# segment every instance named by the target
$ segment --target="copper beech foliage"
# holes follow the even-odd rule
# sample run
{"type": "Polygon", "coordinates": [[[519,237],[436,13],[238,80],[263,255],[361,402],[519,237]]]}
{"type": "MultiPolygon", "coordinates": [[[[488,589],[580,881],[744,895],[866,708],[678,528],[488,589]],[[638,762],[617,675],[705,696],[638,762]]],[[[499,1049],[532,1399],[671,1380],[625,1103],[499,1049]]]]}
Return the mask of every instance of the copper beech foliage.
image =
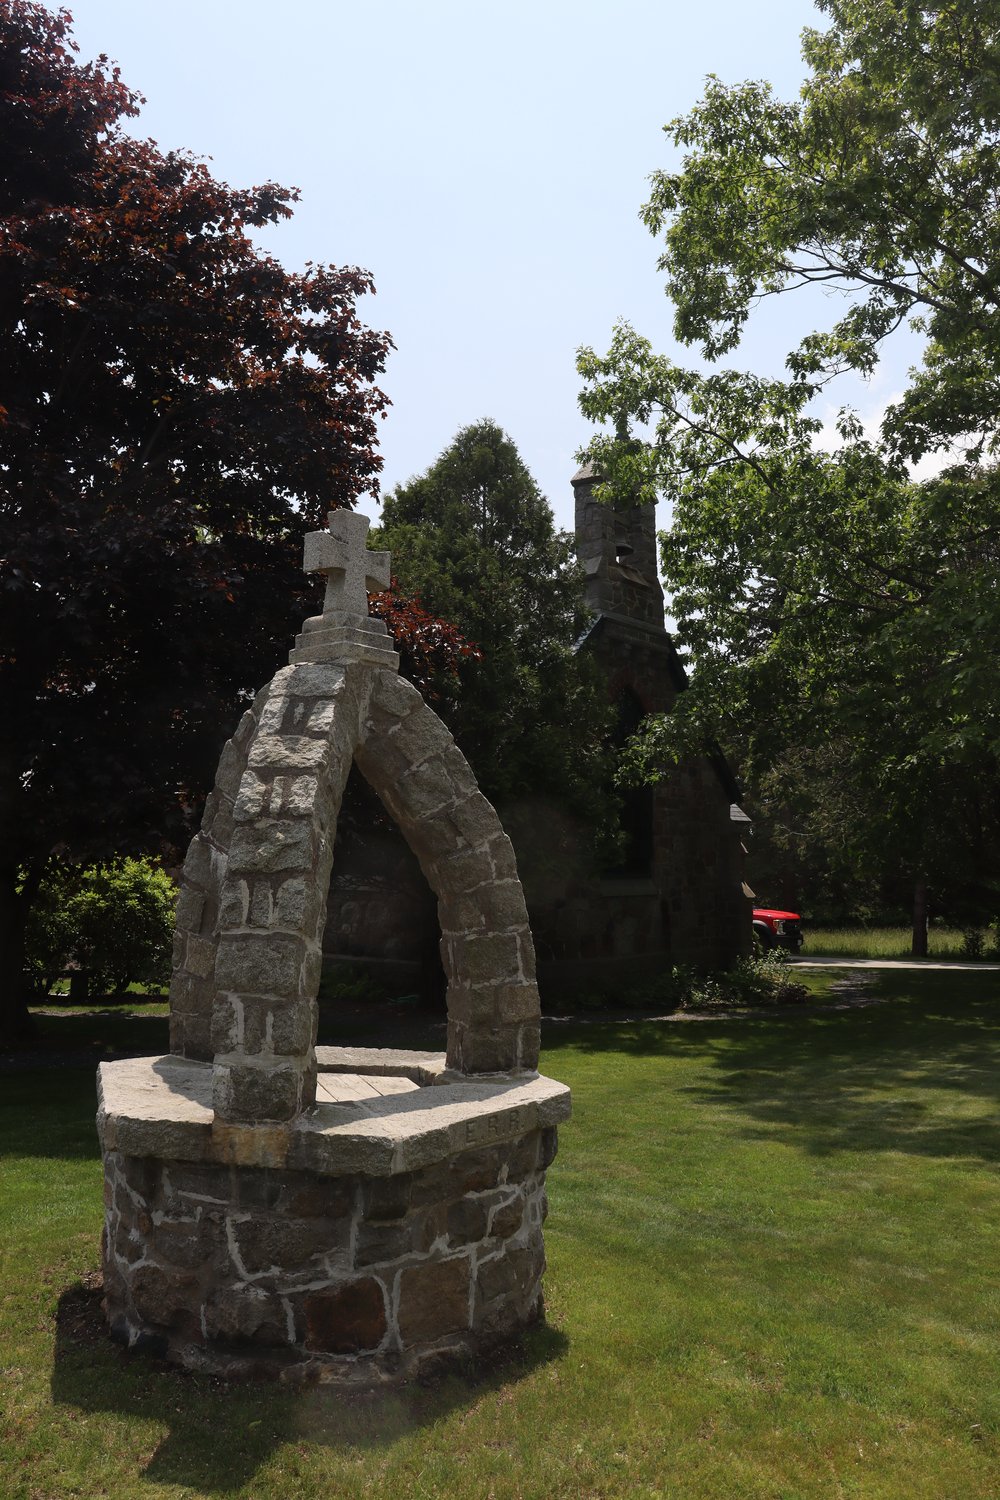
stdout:
{"type": "MultiPolygon", "coordinates": [[[[89,859],[178,841],[209,784],[219,749],[250,692],[273,674],[316,596],[301,571],[302,534],[324,523],[325,512],[378,489],[377,423],[388,403],[376,384],[392,340],[359,321],[357,299],[375,288],[367,271],[310,264],[295,274],[255,246],[252,233],[288,217],[297,194],[271,183],[241,191],[224,186],[194,156],[135,139],[121,127],[142,103],[104,57],[84,65],[72,40],[69,15],[20,0],[0,0],[0,799],[0,990],[17,990],[24,907],[50,857],[89,859]]],[[[389,610],[416,657],[430,627],[398,600],[389,610]]],[[[436,670],[448,648],[443,635],[432,647],[436,670]]]]}
{"type": "Polygon", "coordinates": [[[427,702],[438,703],[445,697],[447,688],[457,681],[459,663],[463,660],[482,661],[482,651],[453,625],[428,611],[417,594],[409,595],[400,590],[397,579],[393,576],[389,590],[370,597],[370,613],[384,621],[393,637],[400,656],[400,671],[419,688],[427,702]]]}

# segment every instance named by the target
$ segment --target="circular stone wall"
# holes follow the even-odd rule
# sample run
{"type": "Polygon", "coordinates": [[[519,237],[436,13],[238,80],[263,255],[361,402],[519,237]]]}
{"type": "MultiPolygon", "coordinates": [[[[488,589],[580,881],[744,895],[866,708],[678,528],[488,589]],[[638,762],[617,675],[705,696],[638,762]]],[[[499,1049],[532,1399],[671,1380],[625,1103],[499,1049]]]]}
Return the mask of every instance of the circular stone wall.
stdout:
{"type": "Polygon", "coordinates": [[[546,1078],[506,1085],[453,1079],[441,1055],[321,1049],[317,1106],[310,1118],[290,1128],[220,1127],[211,1117],[211,1067],[167,1057],[102,1065],[100,1126],[104,1150],[106,1218],[103,1246],[106,1314],[113,1334],[126,1345],[232,1378],[260,1376],[366,1385],[402,1379],[484,1354],[541,1316],[546,1169],[556,1154],[556,1122],[568,1115],[568,1090],[546,1078]]]}

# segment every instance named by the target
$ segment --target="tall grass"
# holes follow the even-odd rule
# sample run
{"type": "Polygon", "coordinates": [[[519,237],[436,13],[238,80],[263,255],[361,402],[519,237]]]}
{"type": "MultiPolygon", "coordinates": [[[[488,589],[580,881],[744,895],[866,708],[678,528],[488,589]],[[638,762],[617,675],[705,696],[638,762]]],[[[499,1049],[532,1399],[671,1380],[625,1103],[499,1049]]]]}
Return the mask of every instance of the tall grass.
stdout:
{"type": "MultiPolygon", "coordinates": [[[[911,929],[903,926],[872,928],[857,927],[830,929],[811,928],[806,925],[806,943],[801,955],[806,958],[826,956],[835,957],[903,959],[911,957],[911,929]]],[[[929,931],[928,946],[930,958],[962,958],[965,934],[959,929],[932,926],[929,931]]],[[[994,944],[995,932],[986,933],[987,955],[994,944]]]]}

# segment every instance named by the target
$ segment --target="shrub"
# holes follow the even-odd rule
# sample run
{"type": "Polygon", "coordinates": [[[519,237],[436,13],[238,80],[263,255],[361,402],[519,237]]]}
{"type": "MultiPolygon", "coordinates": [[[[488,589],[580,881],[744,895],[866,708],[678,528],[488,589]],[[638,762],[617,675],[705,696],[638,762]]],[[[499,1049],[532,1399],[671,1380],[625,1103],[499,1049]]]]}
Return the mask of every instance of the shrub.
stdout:
{"type": "Polygon", "coordinates": [[[659,974],[656,978],[625,992],[619,999],[619,1004],[666,1013],[688,1008],[699,982],[697,971],[688,965],[675,965],[659,974]]]}
{"type": "Polygon", "coordinates": [[[48,995],[63,974],[74,949],[74,927],[71,906],[71,894],[66,871],[59,869],[45,879],[29,912],[25,937],[25,976],[29,993],[37,999],[48,995]]]}
{"type": "Polygon", "coordinates": [[[91,993],[122,995],[132,982],[157,987],[168,983],[176,887],[161,867],[145,859],[127,858],[89,867],[58,866],[45,880],[30,916],[26,944],[26,965],[34,993],[48,993],[55,979],[73,964],[86,975],[91,993]]]}
{"type": "Polygon", "coordinates": [[[705,975],[688,966],[678,965],[666,970],[653,981],[618,995],[617,1004],[624,1007],[650,1009],[667,1013],[679,1010],[764,1006],[800,1003],[808,998],[808,989],[794,979],[785,955],[778,950],[763,955],[740,959],[729,971],[705,975]]]}
{"type": "Polygon", "coordinates": [[[985,933],[981,928],[974,927],[963,930],[963,935],[961,951],[963,958],[974,960],[984,959],[986,946],[985,933]]]}
{"type": "Polygon", "coordinates": [[[773,951],[760,957],[739,959],[733,970],[718,977],[719,981],[730,1003],[749,1006],[799,1003],[808,998],[808,989],[793,978],[785,955],[779,951],[773,951]]]}

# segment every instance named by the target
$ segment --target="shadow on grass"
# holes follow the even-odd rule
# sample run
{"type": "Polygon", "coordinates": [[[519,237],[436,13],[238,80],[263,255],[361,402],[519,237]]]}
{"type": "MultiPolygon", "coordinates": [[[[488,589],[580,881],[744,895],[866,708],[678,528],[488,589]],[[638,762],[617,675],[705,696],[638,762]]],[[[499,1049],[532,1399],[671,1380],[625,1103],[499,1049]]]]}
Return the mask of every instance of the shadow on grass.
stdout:
{"type": "Polygon", "coordinates": [[[96,1087],[96,1066],[92,1065],[61,1068],[34,1068],[5,1075],[0,1080],[0,1155],[7,1157],[35,1157],[66,1160],[99,1159],[99,1148],[95,1120],[97,1104],[96,1087]]]}
{"type": "Polygon", "coordinates": [[[164,1053],[169,1046],[169,1022],[166,1014],[146,1013],[108,1006],[64,1011],[54,1007],[32,1013],[32,1034],[17,1048],[0,1053],[0,1073],[17,1073],[28,1067],[83,1066],[92,1060],[93,1064],[112,1056],[137,1056],[164,1053]]]}
{"type": "MultiPolygon", "coordinates": [[[[82,1066],[112,1057],[161,1055],[169,1051],[169,1017],[161,1001],[154,1001],[150,1006],[100,1005],[70,1009],[52,1005],[32,1011],[33,1033],[18,1049],[0,1054],[0,1073],[18,1073],[29,1067],[82,1066]]],[[[445,1010],[392,1001],[340,1002],[325,1001],[320,1005],[318,1044],[414,1047],[442,1051],[445,1045],[447,1019],[445,1010]]]]}
{"type": "MultiPolygon", "coordinates": [[[[292,1388],[268,1382],[228,1385],[218,1378],[186,1372],[144,1355],[129,1353],[111,1341],[102,1315],[100,1277],[95,1275],[69,1287],[59,1299],[51,1389],[54,1401],[86,1413],[107,1413],[137,1424],[155,1422],[168,1428],[139,1475],[147,1481],[181,1486],[192,1492],[221,1495],[241,1490],[282,1444],[309,1442],[340,1450],[344,1455],[382,1449],[501,1388],[565,1354],[570,1342],[562,1333],[542,1323],[492,1363],[425,1384],[416,1381],[389,1392],[345,1394],[327,1386],[292,1388]]],[[[145,1438],[135,1434],[136,1452],[145,1438]]]]}
{"type": "Polygon", "coordinates": [[[676,1084],[679,1093],[727,1112],[744,1134],[772,1140],[786,1138],[800,1149],[821,1157],[839,1151],[893,1151],[933,1157],[967,1157],[992,1162],[1000,1159],[1000,987],[995,975],[972,975],[960,985],[948,974],[879,974],[878,993],[887,1003],[866,1009],[762,1012],[744,1019],[573,1028],[565,1037],[549,1038],[548,1052],[555,1072],[560,1045],[582,1053],[620,1053],[703,1063],[702,1082],[676,1084]]]}

